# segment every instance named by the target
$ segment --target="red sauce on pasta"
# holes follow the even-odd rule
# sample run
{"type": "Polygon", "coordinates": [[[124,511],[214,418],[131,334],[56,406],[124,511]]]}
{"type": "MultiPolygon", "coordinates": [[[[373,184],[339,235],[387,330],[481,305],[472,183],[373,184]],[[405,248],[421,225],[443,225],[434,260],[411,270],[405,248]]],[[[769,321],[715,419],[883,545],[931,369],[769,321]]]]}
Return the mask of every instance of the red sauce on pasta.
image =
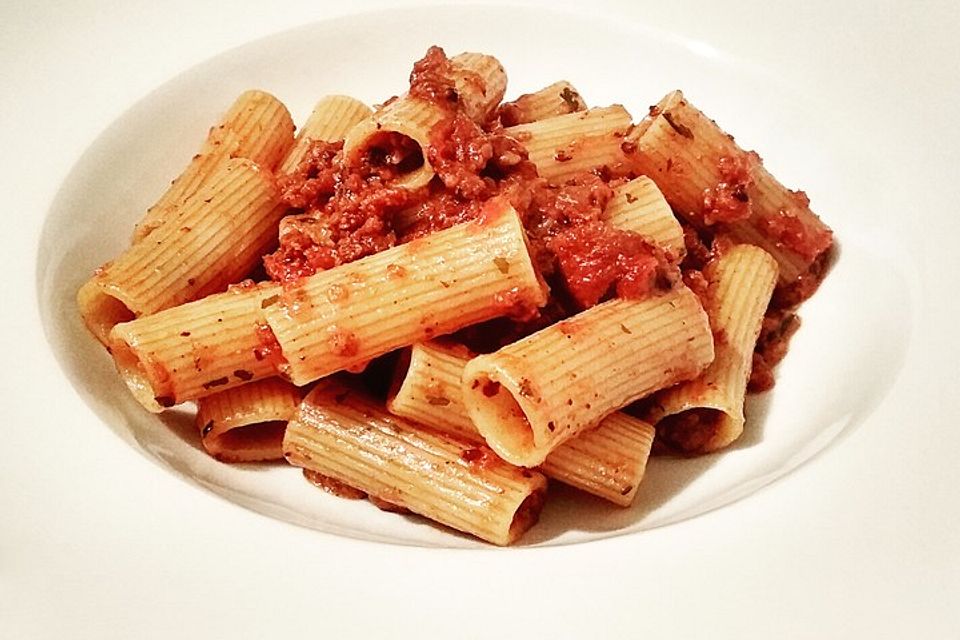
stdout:
{"type": "Polygon", "coordinates": [[[827,228],[820,229],[805,225],[792,209],[782,209],[773,214],[759,218],[757,228],[765,235],[777,244],[808,260],[812,260],[829,248],[832,243],[832,232],[827,228]]]}
{"type": "Polygon", "coordinates": [[[271,328],[265,324],[258,324],[255,330],[258,345],[253,351],[253,356],[256,361],[266,361],[278,370],[281,365],[287,364],[287,361],[283,354],[281,346],[271,328]]]}
{"type": "Polygon", "coordinates": [[[460,99],[453,79],[453,67],[442,48],[435,46],[431,46],[424,57],[415,63],[409,78],[409,95],[426,100],[450,109],[455,109],[460,99]]]}
{"type": "Polygon", "coordinates": [[[365,158],[356,166],[343,164],[341,148],[324,142],[314,142],[304,159],[293,173],[280,179],[283,200],[292,207],[306,210],[303,214],[288,217],[282,222],[279,250],[263,258],[267,274],[274,280],[288,282],[391,248],[396,241],[391,222],[392,215],[416,200],[417,193],[390,185],[399,170],[388,161],[365,158]]]}
{"type": "Polygon", "coordinates": [[[708,226],[720,223],[732,223],[748,219],[752,212],[751,204],[747,189],[753,183],[750,172],[752,164],[757,161],[755,154],[747,154],[742,156],[721,157],[718,163],[720,179],[717,185],[704,191],[702,214],[704,224],[708,226]]]}
{"type": "Polygon", "coordinates": [[[660,264],[655,249],[640,236],[612,228],[599,222],[592,222],[563,230],[550,241],[549,247],[557,257],[560,272],[571,295],[581,307],[587,308],[596,304],[613,288],[620,298],[644,298],[655,288],[660,264]]]}
{"type": "MultiPolygon", "coordinates": [[[[280,180],[284,201],[304,213],[283,220],[278,251],[263,259],[269,277],[287,283],[481,216],[486,202],[495,197],[505,197],[519,214],[527,230],[534,262],[553,287],[565,290],[576,308],[587,308],[610,296],[639,298],[678,279],[669,260],[635,233],[614,229],[602,221],[602,213],[612,196],[612,172],[578,174],[558,185],[539,178],[522,142],[508,136],[497,122],[485,128],[469,118],[459,106],[452,67],[441,48],[434,47],[415,65],[410,78],[410,95],[443,104],[451,114],[430,131],[430,143],[423,153],[437,174],[428,186],[414,191],[392,185],[412,153],[401,139],[377,142],[374,148],[383,150],[345,164],[341,144],[314,143],[296,171],[280,180]]],[[[530,321],[537,313],[513,304],[509,292],[503,292],[495,302],[516,320],[530,321]]]]}

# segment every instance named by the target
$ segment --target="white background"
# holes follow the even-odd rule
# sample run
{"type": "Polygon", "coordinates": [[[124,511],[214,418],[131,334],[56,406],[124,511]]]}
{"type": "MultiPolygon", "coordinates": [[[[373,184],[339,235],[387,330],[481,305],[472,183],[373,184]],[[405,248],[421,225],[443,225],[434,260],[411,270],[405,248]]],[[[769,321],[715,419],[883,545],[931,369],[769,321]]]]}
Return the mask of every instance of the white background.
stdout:
{"type": "Polygon", "coordinates": [[[257,516],[185,485],[135,453],[107,429],[84,428],[94,417],[59,374],[39,326],[34,296],[35,254],[41,222],[58,185],[86,146],[135,100],[190,66],[235,45],[297,24],[378,6],[371,2],[192,2],[51,2],[0,6],[0,179],[5,270],[11,279],[0,312],[4,327],[0,456],[0,638],[365,637],[509,637],[525,632],[543,637],[960,637],[960,425],[954,414],[960,371],[955,325],[958,260],[960,128],[957,123],[960,12],[953,2],[750,2],[719,8],[708,2],[643,3],[591,1],[590,8],[691,37],[777,70],[794,84],[835,95],[834,108],[822,117],[845,122],[868,154],[902,166],[902,180],[915,191],[914,225],[929,228],[919,262],[923,287],[913,347],[897,384],[873,417],[803,468],[746,500],[680,525],[587,545],[547,549],[468,552],[389,547],[332,538],[257,516]]]}

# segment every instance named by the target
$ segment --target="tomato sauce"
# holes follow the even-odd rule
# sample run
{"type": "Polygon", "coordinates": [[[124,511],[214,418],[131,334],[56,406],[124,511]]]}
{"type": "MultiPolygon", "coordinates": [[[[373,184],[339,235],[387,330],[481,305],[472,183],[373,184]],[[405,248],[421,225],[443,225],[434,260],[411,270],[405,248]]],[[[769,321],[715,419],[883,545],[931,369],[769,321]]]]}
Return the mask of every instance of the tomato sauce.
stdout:
{"type": "MultiPolygon", "coordinates": [[[[674,263],[635,233],[611,228],[601,217],[612,196],[614,181],[621,177],[608,171],[575,175],[559,185],[540,178],[521,141],[506,135],[498,120],[482,125],[469,118],[459,104],[452,66],[441,49],[433,46],[411,72],[409,95],[443,105],[450,115],[430,130],[430,143],[422,153],[434,169],[436,176],[427,186],[414,190],[395,186],[397,177],[403,174],[414,150],[406,148],[409,139],[386,134],[361,157],[344,161],[342,143],[314,142],[295,171],[280,180],[283,201],[297,212],[282,221],[279,249],[263,259],[268,276],[275,280],[288,283],[482,216],[485,203],[496,197],[506,198],[517,211],[527,231],[534,264],[562,302],[551,306],[550,319],[557,320],[614,296],[642,298],[658,288],[668,288],[680,278],[674,263]]],[[[518,303],[518,295],[503,290],[491,301],[524,330],[537,326],[541,312],[518,303]]]]}
{"type": "Polygon", "coordinates": [[[453,77],[453,66],[445,54],[443,49],[437,46],[431,46],[424,57],[415,63],[409,78],[409,95],[437,104],[445,108],[453,110],[457,108],[459,101],[459,95],[453,77]]]}
{"type": "Polygon", "coordinates": [[[296,216],[289,216],[281,223],[280,246],[277,251],[264,257],[264,266],[270,278],[282,282],[290,282],[392,247],[397,241],[391,225],[392,215],[416,201],[417,193],[390,184],[401,170],[376,156],[364,160],[356,166],[343,163],[342,148],[323,142],[314,142],[303,160],[294,172],[280,180],[283,202],[304,212],[296,216]]]}
{"type": "Polygon", "coordinates": [[[720,223],[728,224],[748,219],[752,213],[751,202],[746,189],[752,184],[751,169],[756,156],[748,154],[743,156],[721,157],[718,162],[718,168],[720,179],[717,186],[704,190],[702,212],[703,224],[709,226],[720,223]]]}
{"type": "Polygon", "coordinates": [[[757,226],[760,231],[769,238],[775,241],[778,246],[784,247],[807,260],[812,260],[827,250],[832,245],[832,232],[828,229],[816,229],[806,225],[798,218],[795,212],[789,209],[782,209],[773,214],[759,218],[757,226]]]}
{"type": "Polygon", "coordinates": [[[612,228],[600,222],[591,222],[563,230],[550,240],[549,247],[557,258],[559,270],[569,292],[581,307],[588,308],[596,304],[613,289],[620,298],[643,298],[655,289],[660,262],[655,249],[640,236],[612,228]]]}
{"type": "Polygon", "coordinates": [[[271,328],[265,324],[258,324],[255,329],[255,334],[259,345],[253,349],[253,356],[256,361],[266,361],[279,371],[281,366],[287,364],[287,360],[283,354],[281,346],[271,328]]]}

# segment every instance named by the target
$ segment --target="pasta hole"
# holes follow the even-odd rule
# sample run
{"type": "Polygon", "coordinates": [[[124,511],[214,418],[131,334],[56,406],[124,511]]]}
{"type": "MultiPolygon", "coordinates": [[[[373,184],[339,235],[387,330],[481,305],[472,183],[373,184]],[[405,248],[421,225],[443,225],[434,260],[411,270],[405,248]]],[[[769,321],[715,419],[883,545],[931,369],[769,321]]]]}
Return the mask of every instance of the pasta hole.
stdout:
{"type": "Polygon", "coordinates": [[[704,453],[710,450],[720,431],[727,414],[720,410],[704,407],[698,407],[667,416],[660,420],[656,425],[656,438],[670,449],[686,454],[704,453]]]}
{"type": "Polygon", "coordinates": [[[119,340],[111,343],[111,350],[120,373],[124,381],[135,397],[144,407],[156,413],[160,412],[163,408],[174,404],[174,399],[162,390],[153,388],[145,366],[137,354],[126,342],[119,340]]]}
{"type": "Polygon", "coordinates": [[[136,316],[125,303],[116,297],[106,293],[92,281],[80,289],[78,296],[78,305],[85,322],[89,328],[102,342],[106,343],[110,332],[115,325],[133,320],[136,316]]]}
{"type": "Polygon", "coordinates": [[[360,155],[373,169],[385,169],[400,175],[414,172],[424,166],[423,151],[419,143],[410,137],[397,132],[389,131],[381,131],[371,136],[360,155]]]}
{"type": "Polygon", "coordinates": [[[245,462],[278,459],[282,459],[282,444],[287,423],[283,421],[269,421],[240,426],[224,432],[219,435],[204,440],[204,445],[210,454],[220,460],[230,462],[245,462]]]}
{"type": "Polygon", "coordinates": [[[505,385],[484,375],[478,375],[475,380],[476,384],[471,384],[470,392],[474,398],[474,409],[477,413],[475,422],[490,445],[504,458],[504,452],[509,452],[518,457],[524,457],[535,449],[534,431],[524,411],[511,391],[505,385]]]}
{"type": "Polygon", "coordinates": [[[545,499],[545,491],[541,490],[535,490],[522,501],[514,515],[509,530],[509,538],[511,541],[515,540],[524,532],[538,522],[539,518],[545,499]]]}

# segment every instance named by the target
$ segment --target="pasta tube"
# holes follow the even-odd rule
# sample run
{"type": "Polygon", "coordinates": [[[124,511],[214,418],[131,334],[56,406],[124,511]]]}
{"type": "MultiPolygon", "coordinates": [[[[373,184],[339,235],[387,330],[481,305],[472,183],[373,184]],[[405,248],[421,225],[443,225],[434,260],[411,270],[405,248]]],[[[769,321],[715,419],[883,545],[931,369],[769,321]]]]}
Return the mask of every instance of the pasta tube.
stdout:
{"type": "Polygon", "coordinates": [[[528,152],[530,161],[536,165],[541,176],[558,183],[577,173],[622,164],[627,158],[622,148],[624,136],[631,125],[631,116],[621,105],[615,105],[607,108],[595,108],[579,113],[572,113],[530,123],[505,128],[504,132],[521,143],[528,152]]]}
{"type": "Polygon", "coordinates": [[[342,140],[351,129],[372,114],[372,110],[360,101],[348,96],[336,95],[323,97],[317,104],[297,135],[295,142],[283,160],[277,174],[287,174],[295,170],[313,141],[335,142],[342,140]]]}
{"type": "Polygon", "coordinates": [[[559,81],[533,93],[523,95],[514,101],[502,105],[500,109],[501,124],[506,127],[538,121],[571,113],[583,111],[587,109],[586,103],[573,86],[568,81],[559,81]]]}
{"type": "Polygon", "coordinates": [[[603,220],[612,226],[619,229],[636,232],[664,250],[670,258],[679,259],[685,254],[685,248],[683,230],[673,213],[671,208],[654,182],[644,175],[615,188],[613,197],[603,211],[603,220]]]}
{"type": "Polygon", "coordinates": [[[759,246],[773,256],[779,266],[780,284],[792,283],[812,266],[832,245],[832,232],[809,208],[809,201],[803,193],[787,190],[761,164],[758,156],[745,152],[724,131],[687,101],[681,92],[675,91],[666,96],[627,138],[638,147],[634,157],[635,167],[655,181],[677,214],[700,227],[722,221],[727,232],[738,242],[759,246]]]}
{"type": "Polygon", "coordinates": [[[196,424],[200,432],[203,446],[210,455],[224,462],[247,462],[283,459],[282,442],[286,424],[293,416],[302,396],[300,389],[289,383],[277,378],[269,378],[246,384],[201,398],[197,404],[196,424]]]}
{"type": "MultiPolygon", "coordinates": [[[[654,428],[642,420],[617,412],[603,419],[596,428],[587,430],[563,443],[548,455],[540,468],[548,477],[606,499],[623,507],[632,503],[644,474],[654,435],[654,428]]],[[[437,340],[415,344],[405,355],[397,371],[387,404],[391,413],[478,443],[485,443],[469,416],[463,402],[461,383],[462,372],[473,355],[462,345],[437,340]]]]}
{"type": "Polygon", "coordinates": [[[88,327],[104,344],[111,329],[115,324],[175,306],[219,291],[247,276],[267,250],[276,242],[278,223],[287,208],[280,202],[272,175],[247,159],[234,159],[229,161],[212,176],[208,185],[185,201],[177,217],[168,219],[151,233],[150,241],[136,243],[114,261],[103,266],[78,292],[78,305],[88,327]]]}
{"type": "Polygon", "coordinates": [[[551,451],[616,410],[655,391],[698,376],[714,358],[713,341],[708,320],[695,294],[683,286],[665,294],[642,300],[616,299],[600,304],[490,354],[478,356],[467,364],[462,379],[464,403],[472,420],[487,443],[504,459],[519,466],[540,465],[551,451]]]}
{"type": "MultiPolygon", "coordinates": [[[[451,115],[444,106],[428,100],[406,94],[382,107],[351,130],[344,140],[344,154],[347,162],[355,164],[374,156],[394,157],[405,172],[397,181],[396,185],[412,189],[426,185],[435,174],[427,156],[431,130],[451,115]]],[[[454,86],[457,93],[457,102],[467,115],[479,123],[485,122],[502,98],[506,85],[506,74],[497,59],[483,54],[465,53],[451,59],[454,86]]]]}
{"type": "Polygon", "coordinates": [[[515,541],[537,521],[544,500],[547,481],[540,473],[508,465],[484,447],[427,429],[387,413],[380,404],[334,380],[319,384],[305,399],[295,417],[288,425],[283,444],[284,455],[290,463],[330,477],[379,499],[499,545],[506,545],[515,541]]]}
{"type": "Polygon", "coordinates": [[[505,200],[489,201],[480,218],[309,277],[263,311],[280,345],[287,362],[283,367],[284,374],[298,386],[360,364],[392,350],[498,316],[506,315],[517,308],[541,307],[546,301],[546,288],[534,268],[527,249],[525,232],[517,215],[505,200]]]}
{"type": "Polygon", "coordinates": [[[168,220],[177,216],[185,200],[210,183],[212,177],[232,158],[245,158],[268,170],[276,168],[293,143],[294,124],[286,107],[275,97],[263,91],[251,90],[240,95],[219,124],[212,128],[200,151],[161,197],[147,212],[135,228],[132,241],[137,242],[168,220]]]}
{"type": "Polygon", "coordinates": [[[263,318],[263,306],[279,298],[282,292],[279,285],[263,284],[244,288],[238,288],[115,326],[110,335],[109,345],[119,372],[135,397],[144,407],[153,412],[257,380],[277,375],[282,354],[263,318]]]}
{"type": "Polygon", "coordinates": [[[762,249],[749,245],[736,245],[707,266],[704,274],[710,284],[707,311],[714,326],[716,359],[699,378],[661,392],[654,397],[648,419],[656,425],[658,437],[685,453],[707,453],[727,446],[741,435],[744,425],[744,400],[751,367],[753,352],[765,313],[777,280],[777,262],[762,249]]]}

